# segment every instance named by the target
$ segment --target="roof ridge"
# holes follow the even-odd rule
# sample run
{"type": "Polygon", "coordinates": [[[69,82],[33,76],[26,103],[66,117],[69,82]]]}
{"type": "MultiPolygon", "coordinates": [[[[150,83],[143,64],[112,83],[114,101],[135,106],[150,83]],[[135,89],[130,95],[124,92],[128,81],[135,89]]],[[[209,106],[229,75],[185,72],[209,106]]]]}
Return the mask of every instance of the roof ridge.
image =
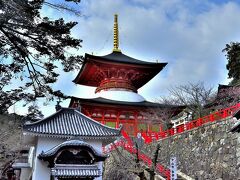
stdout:
{"type": "Polygon", "coordinates": [[[25,123],[23,127],[25,126],[29,126],[38,124],[48,119],[49,118],[51,118],[55,116],[65,108],[61,108],[61,109],[53,113],[53,114],[46,117],[42,119],[35,122],[29,123],[25,123]]]}
{"type": "Polygon", "coordinates": [[[51,156],[61,149],[62,147],[69,146],[84,146],[89,148],[93,151],[94,155],[103,157],[108,157],[103,154],[103,153],[96,149],[90,144],[86,142],[81,140],[76,139],[74,140],[68,140],[56,145],[53,147],[45,151],[46,152],[42,151],[38,156],[41,158],[47,156],[51,156]],[[75,143],[73,142],[70,141],[75,141],[75,143]]]}
{"type": "MultiPolygon", "coordinates": [[[[86,53],[85,52],[85,57],[87,56],[92,57],[106,59],[108,59],[110,55],[111,56],[115,55],[118,56],[124,56],[132,60],[134,61],[131,63],[137,63],[150,64],[148,65],[153,64],[151,65],[156,64],[154,65],[159,64],[159,65],[164,64],[169,64],[166,62],[157,62],[147,61],[141,60],[125,54],[121,52],[112,52],[110,53],[105,55],[99,56],[86,53]]],[[[128,63],[124,61],[120,61],[125,64],[126,63],[128,63]]],[[[111,58],[111,60],[115,61],[114,60],[114,59],[111,58]]]]}
{"type": "MultiPolygon", "coordinates": [[[[109,99],[101,97],[87,98],[81,98],[73,96],[70,97],[72,98],[71,101],[73,98],[76,99],[90,101],[96,101],[100,100],[107,101],[106,103],[112,103],[119,102],[119,103],[124,105],[141,104],[146,107],[152,108],[151,104],[152,105],[155,107],[163,108],[160,106],[165,106],[167,108],[183,107],[185,105],[176,105],[166,104],[150,101],[146,100],[138,102],[134,102],[122,101],[109,99]],[[147,106],[146,104],[147,102],[147,106]]],[[[70,103],[71,105],[71,102],[70,103]]]]}
{"type": "Polygon", "coordinates": [[[30,124],[26,123],[25,122],[24,126],[28,126],[35,125],[47,120],[47,119],[52,118],[62,111],[66,110],[70,110],[74,111],[76,109],[74,108],[61,107],[61,109],[53,113],[53,114],[46,117],[42,119],[35,122],[29,123],[30,124]]]}
{"type": "Polygon", "coordinates": [[[94,137],[98,138],[111,137],[115,137],[120,136],[121,132],[121,126],[117,129],[109,127],[100,123],[89,117],[88,117],[79,111],[73,108],[62,108],[62,109],[58,111],[52,115],[37,122],[29,124],[25,124],[22,129],[27,133],[38,135],[47,135],[65,136],[69,137],[73,136],[77,136],[85,138],[86,137],[94,137]]]}

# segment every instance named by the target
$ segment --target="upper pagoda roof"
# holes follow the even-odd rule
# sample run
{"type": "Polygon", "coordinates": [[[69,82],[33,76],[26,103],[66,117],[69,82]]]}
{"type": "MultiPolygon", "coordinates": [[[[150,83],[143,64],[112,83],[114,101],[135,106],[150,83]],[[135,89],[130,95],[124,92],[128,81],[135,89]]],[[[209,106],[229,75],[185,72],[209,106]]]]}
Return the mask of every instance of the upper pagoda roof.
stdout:
{"type": "Polygon", "coordinates": [[[121,129],[122,128],[118,129],[111,128],[100,123],[86,116],[77,110],[72,108],[62,108],[54,114],[42,120],[33,123],[27,124],[24,125],[23,129],[25,133],[30,134],[37,136],[43,136],[62,137],[67,138],[75,136],[84,139],[92,139],[90,138],[98,139],[102,139],[115,138],[121,135],[120,134],[121,129]]]}
{"type": "Polygon", "coordinates": [[[126,55],[120,52],[113,52],[109,54],[104,56],[98,56],[87,54],[85,54],[85,59],[84,59],[82,67],[77,76],[73,81],[74,83],[90,86],[96,87],[99,86],[100,82],[105,78],[102,73],[107,72],[109,72],[106,70],[116,69],[118,70],[122,68],[124,69],[136,71],[138,75],[134,80],[133,85],[138,89],[144,85],[149,81],[163,69],[167,64],[167,63],[148,62],[136,59],[126,55]],[[141,74],[145,73],[144,76],[141,74]]]}
{"type": "Polygon", "coordinates": [[[105,61],[114,63],[127,64],[132,64],[140,66],[154,66],[163,67],[168,63],[157,63],[144,61],[133,58],[124,54],[120,52],[114,52],[113,50],[113,52],[107,55],[103,56],[99,56],[91,55],[86,53],[85,55],[85,59],[88,60],[94,60],[105,61]]]}

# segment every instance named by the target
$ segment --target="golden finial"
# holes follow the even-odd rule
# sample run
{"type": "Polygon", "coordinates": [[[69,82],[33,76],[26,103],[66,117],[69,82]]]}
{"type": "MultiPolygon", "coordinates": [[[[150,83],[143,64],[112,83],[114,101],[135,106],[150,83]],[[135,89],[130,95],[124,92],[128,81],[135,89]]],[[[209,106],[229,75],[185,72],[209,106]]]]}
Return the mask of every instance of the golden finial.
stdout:
{"type": "Polygon", "coordinates": [[[121,52],[121,50],[119,48],[119,44],[118,29],[118,16],[116,13],[114,16],[114,42],[113,46],[114,44],[113,52],[121,52]]]}

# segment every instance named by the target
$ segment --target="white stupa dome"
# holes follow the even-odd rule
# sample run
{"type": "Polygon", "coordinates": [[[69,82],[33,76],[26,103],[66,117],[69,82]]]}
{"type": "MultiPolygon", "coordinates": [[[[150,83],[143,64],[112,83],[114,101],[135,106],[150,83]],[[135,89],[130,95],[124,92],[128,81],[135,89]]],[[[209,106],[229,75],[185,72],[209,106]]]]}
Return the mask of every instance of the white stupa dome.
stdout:
{"type": "Polygon", "coordinates": [[[111,91],[113,90],[109,90],[107,91],[101,91],[97,93],[96,94],[97,97],[101,97],[107,99],[118,101],[131,102],[141,102],[146,100],[142,97],[142,96],[137,93],[131,91],[121,90],[117,90],[111,91]]]}

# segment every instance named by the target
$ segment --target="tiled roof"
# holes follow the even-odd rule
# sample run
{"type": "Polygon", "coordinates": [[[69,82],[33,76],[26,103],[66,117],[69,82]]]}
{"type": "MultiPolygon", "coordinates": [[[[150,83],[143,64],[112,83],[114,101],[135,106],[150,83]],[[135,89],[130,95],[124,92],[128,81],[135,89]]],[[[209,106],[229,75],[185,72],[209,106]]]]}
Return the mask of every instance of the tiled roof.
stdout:
{"type": "Polygon", "coordinates": [[[53,136],[62,137],[66,138],[76,136],[76,137],[80,137],[83,139],[95,138],[99,139],[103,138],[104,139],[112,137],[114,138],[120,135],[120,129],[117,129],[111,128],[100,123],[86,116],[77,110],[76,109],[68,108],[63,108],[59,110],[59,111],[52,115],[42,120],[33,123],[27,124],[24,125],[23,129],[25,133],[34,135],[39,136],[53,136]]]}
{"type": "Polygon", "coordinates": [[[144,61],[133,58],[124,54],[120,52],[113,52],[109,54],[104,56],[97,56],[91,55],[86,53],[85,55],[85,59],[95,59],[104,61],[109,62],[109,61],[111,62],[127,64],[132,64],[148,66],[152,66],[156,68],[159,67],[163,68],[164,67],[168,64],[166,63],[160,63],[144,61]]]}
{"type": "Polygon", "coordinates": [[[90,149],[91,149],[95,156],[99,157],[103,159],[104,159],[108,156],[101,154],[103,153],[99,152],[95,149],[89,144],[83,141],[74,139],[75,140],[69,140],[62,143],[45,152],[43,152],[37,156],[41,159],[43,159],[47,157],[53,156],[61,149],[65,147],[73,147],[71,146],[78,147],[86,147],[90,149]]]}
{"type": "Polygon", "coordinates": [[[96,165],[69,165],[63,164],[65,165],[56,164],[54,168],[51,169],[51,174],[55,177],[67,178],[82,177],[97,177],[101,176],[101,172],[96,165]]]}
{"type": "Polygon", "coordinates": [[[187,107],[185,106],[171,105],[167,104],[163,104],[151,102],[150,101],[132,102],[120,101],[108,99],[100,97],[89,99],[74,97],[72,95],[71,99],[70,106],[72,105],[74,101],[79,101],[80,103],[83,102],[90,103],[95,104],[93,103],[102,104],[116,105],[129,106],[139,107],[150,108],[178,108],[183,109],[187,107]]]}

